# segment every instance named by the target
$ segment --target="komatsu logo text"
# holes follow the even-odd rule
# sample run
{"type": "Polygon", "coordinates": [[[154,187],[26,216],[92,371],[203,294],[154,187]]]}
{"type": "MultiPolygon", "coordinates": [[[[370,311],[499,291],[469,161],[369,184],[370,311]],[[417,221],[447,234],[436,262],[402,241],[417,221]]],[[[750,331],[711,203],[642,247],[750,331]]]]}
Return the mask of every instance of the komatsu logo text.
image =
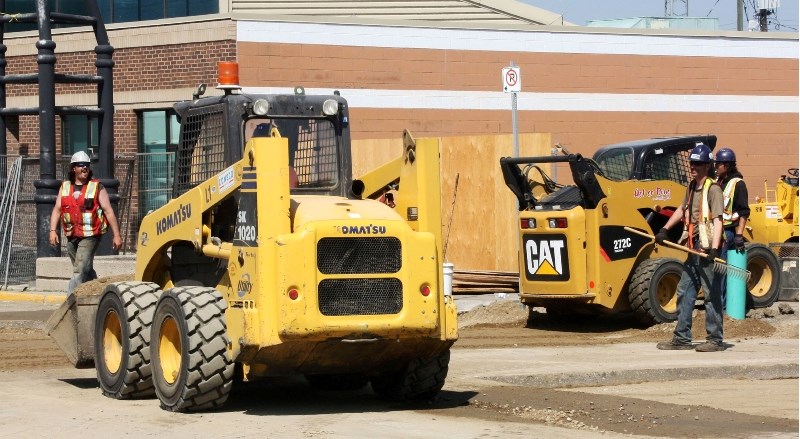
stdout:
{"type": "Polygon", "coordinates": [[[371,234],[375,235],[380,234],[386,234],[387,229],[386,226],[381,226],[371,224],[367,226],[348,226],[346,225],[337,227],[342,234],[371,234]]]}
{"type": "Polygon", "coordinates": [[[565,280],[569,279],[569,268],[567,254],[566,241],[563,235],[526,235],[524,238],[524,252],[526,272],[526,277],[530,280],[565,280]]]}
{"type": "Polygon", "coordinates": [[[191,204],[186,205],[180,204],[178,208],[171,214],[160,220],[156,223],[157,235],[159,235],[191,217],[191,204]]]}

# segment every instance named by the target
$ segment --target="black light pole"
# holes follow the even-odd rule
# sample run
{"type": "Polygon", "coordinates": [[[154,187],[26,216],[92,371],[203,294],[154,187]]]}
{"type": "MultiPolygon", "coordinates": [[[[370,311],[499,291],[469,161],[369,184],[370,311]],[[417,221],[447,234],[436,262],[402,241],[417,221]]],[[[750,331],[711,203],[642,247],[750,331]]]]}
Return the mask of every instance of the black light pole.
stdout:
{"type": "MultiPolygon", "coordinates": [[[[0,77],[5,77],[7,63],[5,55],[8,47],[4,44],[4,35],[5,25],[3,22],[0,26],[0,77]]],[[[3,115],[0,119],[0,133],[3,133],[0,137],[0,155],[5,157],[7,163],[7,157],[6,120],[3,115]]],[[[4,81],[0,81],[0,108],[6,108],[6,86],[4,81]]],[[[1,170],[3,179],[6,177],[7,164],[2,164],[1,170]]],[[[6,11],[6,0],[0,0],[0,11],[6,11]]]]}
{"type": "Polygon", "coordinates": [[[36,189],[34,200],[36,204],[37,257],[52,257],[61,255],[61,250],[59,246],[52,247],[49,243],[50,218],[60,184],[55,178],[56,163],[55,158],[55,65],[56,61],[55,50],[56,45],[52,38],[50,28],[50,14],[45,1],[40,0],[36,3],[38,20],[39,38],[36,44],[37,49],[39,104],[38,114],[39,118],[40,150],[40,179],[34,182],[36,189]]]}
{"type": "MultiPolygon", "coordinates": [[[[101,110],[99,117],[99,128],[100,136],[99,143],[97,176],[107,191],[113,210],[117,212],[119,197],[118,193],[119,181],[114,178],[114,129],[113,118],[114,114],[113,95],[113,70],[115,63],[113,57],[114,48],[110,44],[96,0],[84,0],[88,12],[96,18],[93,27],[97,44],[95,48],[96,58],[95,64],[98,75],[102,80],[98,84],[98,106],[101,110]]],[[[109,231],[102,238],[97,251],[97,255],[108,255],[113,253],[112,244],[113,235],[109,231]]]]}

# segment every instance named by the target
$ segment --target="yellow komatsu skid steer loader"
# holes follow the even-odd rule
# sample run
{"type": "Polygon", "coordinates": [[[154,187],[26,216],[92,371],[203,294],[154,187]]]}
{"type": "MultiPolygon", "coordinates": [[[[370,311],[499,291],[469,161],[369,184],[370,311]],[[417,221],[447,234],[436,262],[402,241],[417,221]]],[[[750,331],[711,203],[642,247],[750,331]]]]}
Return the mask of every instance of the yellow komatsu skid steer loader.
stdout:
{"type": "Polygon", "coordinates": [[[200,98],[174,105],[181,123],[172,201],[144,217],[138,235],[135,281],[110,284],[99,296],[70,298],[48,321],[48,330],[77,367],[95,367],[103,394],[118,399],[157,396],[163,408],[172,411],[209,410],[226,403],[234,379],[250,380],[278,375],[304,375],[314,387],[358,389],[369,383],[377,394],[388,399],[429,399],[441,389],[447,376],[451,345],[458,339],[454,299],[443,292],[438,140],[406,137],[404,156],[358,181],[352,178],[348,104],[340,95],[310,96],[298,87],[292,95],[251,95],[229,91],[223,96],[200,98]],[[394,208],[375,199],[391,188],[398,201],[394,208]]]}

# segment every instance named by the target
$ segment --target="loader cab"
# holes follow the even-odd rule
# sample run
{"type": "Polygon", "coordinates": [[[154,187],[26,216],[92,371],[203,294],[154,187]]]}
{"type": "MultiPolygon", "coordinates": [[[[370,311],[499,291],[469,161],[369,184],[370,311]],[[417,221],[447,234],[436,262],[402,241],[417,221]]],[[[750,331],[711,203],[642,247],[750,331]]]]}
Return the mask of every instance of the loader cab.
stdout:
{"type": "Polygon", "coordinates": [[[246,142],[256,136],[279,136],[287,138],[289,144],[290,172],[294,177],[290,182],[291,192],[295,194],[349,196],[352,179],[348,106],[345,99],[337,95],[307,96],[299,86],[294,94],[278,95],[254,95],[229,93],[223,96],[201,98],[176,104],[174,107],[180,121],[180,139],[176,153],[173,198],[178,196],[219,173],[241,159],[246,142]]]}
{"type": "Polygon", "coordinates": [[[710,135],[688,136],[655,138],[619,143],[606,146],[597,150],[593,158],[602,171],[605,177],[615,181],[636,180],[668,180],[684,185],[689,181],[689,169],[688,152],[699,142],[704,143],[713,149],[716,144],[716,136],[710,135]]]}

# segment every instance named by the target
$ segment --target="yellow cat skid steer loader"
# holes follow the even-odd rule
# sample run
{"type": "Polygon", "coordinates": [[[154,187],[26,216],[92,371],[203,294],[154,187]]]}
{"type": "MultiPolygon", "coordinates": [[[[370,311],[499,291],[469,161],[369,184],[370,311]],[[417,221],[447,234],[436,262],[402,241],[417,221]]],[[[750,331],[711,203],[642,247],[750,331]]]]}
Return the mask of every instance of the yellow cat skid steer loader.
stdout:
{"type": "Polygon", "coordinates": [[[377,394],[388,399],[432,398],[442,387],[449,368],[450,347],[458,337],[454,299],[443,292],[438,140],[414,140],[406,134],[404,156],[359,180],[352,179],[348,105],[340,95],[310,96],[298,87],[292,95],[256,95],[228,92],[223,96],[199,98],[174,105],[182,126],[176,155],[173,200],[143,218],[138,236],[135,281],[110,284],[98,297],[70,297],[47,323],[48,330],[77,367],[95,367],[102,392],[115,399],[157,397],[166,411],[212,410],[226,403],[234,378],[250,380],[268,376],[303,375],[317,388],[359,388],[369,383],[377,394]],[[386,188],[397,188],[395,208],[375,200],[386,188]]]}
{"type": "MultiPolygon", "coordinates": [[[[551,316],[632,311],[641,322],[648,325],[677,319],[677,287],[686,253],[669,247],[655,245],[654,240],[625,230],[627,226],[654,236],[682,202],[689,174],[688,151],[700,141],[714,148],[716,136],[706,135],[646,139],[611,145],[599,149],[591,160],[576,154],[538,157],[502,158],[500,163],[506,184],[519,202],[520,297],[523,304],[545,307],[551,316]],[[550,179],[539,164],[568,163],[575,185],[560,185],[550,179]]],[[[768,264],[760,260],[760,270],[754,270],[749,285],[758,285],[758,274],[770,275],[768,264]]],[[[670,231],[670,241],[680,242],[682,230],[677,226],[670,231]]],[[[758,254],[769,248],[752,242],[748,247],[751,253],[758,254]]]]}

